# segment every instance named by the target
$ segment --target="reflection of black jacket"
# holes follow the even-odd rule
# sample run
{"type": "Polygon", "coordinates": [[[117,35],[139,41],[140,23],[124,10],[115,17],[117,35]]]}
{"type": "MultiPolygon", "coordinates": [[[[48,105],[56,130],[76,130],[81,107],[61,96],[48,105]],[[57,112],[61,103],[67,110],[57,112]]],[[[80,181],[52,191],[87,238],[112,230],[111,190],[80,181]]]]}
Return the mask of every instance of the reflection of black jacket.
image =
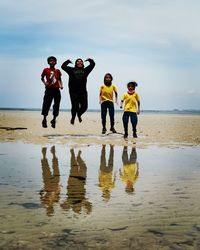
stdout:
{"type": "Polygon", "coordinates": [[[70,62],[70,60],[65,61],[62,65],[61,67],[69,76],[69,83],[68,81],[69,90],[70,92],[74,92],[85,93],[87,90],[86,86],[87,80],[87,78],[89,74],[93,69],[95,65],[95,63],[92,59],[88,59],[88,60],[90,64],[85,68],[80,68],[67,66],[70,62]]]}

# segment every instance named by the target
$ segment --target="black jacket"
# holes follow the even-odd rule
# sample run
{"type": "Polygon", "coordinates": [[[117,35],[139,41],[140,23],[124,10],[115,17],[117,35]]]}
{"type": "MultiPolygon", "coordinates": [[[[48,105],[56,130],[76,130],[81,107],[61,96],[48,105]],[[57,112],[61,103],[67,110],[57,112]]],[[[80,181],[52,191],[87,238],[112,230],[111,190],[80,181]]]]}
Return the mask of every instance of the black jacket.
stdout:
{"type": "Polygon", "coordinates": [[[89,74],[93,69],[95,65],[95,63],[92,59],[88,59],[89,63],[90,63],[87,67],[83,68],[71,67],[67,65],[70,63],[70,60],[65,61],[62,65],[61,67],[69,76],[69,80],[68,84],[69,88],[69,92],[84,93],[87,91],[86,85],[87,83],[87,78],[89,74]]]}

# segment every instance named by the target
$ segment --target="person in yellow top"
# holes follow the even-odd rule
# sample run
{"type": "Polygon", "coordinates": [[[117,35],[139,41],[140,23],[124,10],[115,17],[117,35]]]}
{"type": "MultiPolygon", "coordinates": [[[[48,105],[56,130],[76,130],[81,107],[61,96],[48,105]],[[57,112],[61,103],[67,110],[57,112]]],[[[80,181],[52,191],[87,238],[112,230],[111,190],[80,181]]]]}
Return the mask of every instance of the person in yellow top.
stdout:
{"type": "Polygon", "coordinates": [[[100,166],[99,173],[99,187],[101,188],[102,192],[102,196],[104,200],[105,201],[107,202],[110,198],[112,189],[114,189],[115,185],[116,177],[116,173],[115,171],[113,175],[113,170],[114,152],[114,146],[112,145],[110,145],[110,150],[108,162],[106,162],[106,145],[102,145],[101,156],[100,166]]]}
{"type": "Polygon", "coordinates": [[[140,99],[139,95],[135,92],[135,88],[137,85],[137,83],[135,82],[129,82],[127,85],[128,90],[123,96],[121,100],[120,107],[121,109],[123,106],[123,102],[125,101],[123,117],[124,134],[124,138],[127,138],[128,136],[128,124],[129,118],[130,116],[132,127],[133,133],[133,137],[136,138],[137,138],[137,132],[136,128],[138,120],[138,118],[137,116],[140,112],[140,99]]]}
{"type": "Polygon", "coordinates": [[[106,73],[104,77],[104,83],[101,85],[100,90],[99,100],[101,105],[101,109],[102,129],[102,134],[105,134],[107,130],[106,127],[106,122],[107,110],[109,110],[110,122],[110,131],[113,131],[111,132],[116,133],[114,126],[115,121],[114,120],[114,109],[113,92],[115,95],[115,103],[118,104],[118,95],[116,86],[112,83],[113,78],[111,74],[110,73],[106,73]]]}
{"type": "Polygon", "coordinates": [[[134,192],[134,185],[138,178],[139,172],[139,165],[137,161],[137,156],[136,149],[137,148],[133,147],[132,148],[129,160],[128,157],[128,149],[125,145],[123,150],[122,157],[123,167],[122,171],[120,168],[119,172],[122,182],[124,182],[126,186],[124,190],[128,193],[130,193],[134,192]]]}

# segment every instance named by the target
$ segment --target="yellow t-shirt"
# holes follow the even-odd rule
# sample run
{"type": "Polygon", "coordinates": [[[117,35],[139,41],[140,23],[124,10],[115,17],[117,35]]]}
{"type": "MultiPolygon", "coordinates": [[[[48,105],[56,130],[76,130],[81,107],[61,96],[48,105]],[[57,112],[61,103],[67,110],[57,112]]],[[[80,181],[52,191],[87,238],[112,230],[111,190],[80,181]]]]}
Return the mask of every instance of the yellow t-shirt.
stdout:
{"type": "Polygon", "coordinates": [[[126,112],[136,112],[137,110],[137,102],[140,101],[140,98],[138,94],[137,93],[133,93],[132,95],[127,92],[123,95],[122,100],[123,101],[125,101],[124,110],[126,112]]]}
{"type": "Polygon", "coordinates": [[[129,182],[133,184],[135,183],[138,178],[138,164],[136,163],[132,163],[134,164],[128,164],[123,166],[123,170],[120,169],[120,176],[122,181],[126,184],[129,182]]]}
{"type": "Polygon", "coordinates": [[[108,190],[106,191],[111,191],[115,186],[115,176],[113,179],[113,174],[112,172],[108,173],[101,171],[99,173],[99,186],[102,190],[103,191],[108,190]]]}
{"type": "Polygon", "coordinates": [[[113,101],[113,92],[117,93],[117,89],[115,85],[113,84],[110,85],[112,86],[106,86],[104,83],[102,86],[101,84],[100,91],[100,96],[101,102],[108,101],[114,102],[113,101]]]}

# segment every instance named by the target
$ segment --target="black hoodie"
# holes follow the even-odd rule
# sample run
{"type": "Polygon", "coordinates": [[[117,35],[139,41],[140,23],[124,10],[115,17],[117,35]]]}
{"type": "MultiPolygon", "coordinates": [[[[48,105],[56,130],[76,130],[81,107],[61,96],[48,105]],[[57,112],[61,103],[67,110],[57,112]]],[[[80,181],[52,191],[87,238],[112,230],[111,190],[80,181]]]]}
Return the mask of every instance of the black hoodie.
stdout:
{"type": "MultiPolygon", "coordinates": [[[[95,63],[92,59],[88,59],[88,60],[90,64],[86,67],[80,68],[76,67],[76,63],[75,62],[75,67],[71,67],[67,65],[70,63],[70,60],[65,61],[62,65],[61,67],[69,76],[69,80],[68,84],[69,88],[69,92],[83,93],[87,92],[86,83],[87,85],[87,78],[89,74],[93,69],[95,65],[95,63]]],[[[77,58],[76,62],[78,60],[77,58]]]]}

